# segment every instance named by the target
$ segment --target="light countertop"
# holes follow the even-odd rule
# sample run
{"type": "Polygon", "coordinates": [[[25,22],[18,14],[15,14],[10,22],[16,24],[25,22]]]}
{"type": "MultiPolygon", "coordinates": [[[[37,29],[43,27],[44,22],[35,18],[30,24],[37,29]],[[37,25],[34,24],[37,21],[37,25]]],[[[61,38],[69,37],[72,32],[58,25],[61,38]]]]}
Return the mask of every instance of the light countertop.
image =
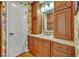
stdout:
{"type": "Polygon", "coordinates": [[[57,42],[63,44],[75,47],[75,43],[76,42],[72,41],[61,39],[54,38],[54,36],[52,35],[38,34],[39,35],[29,34],[29,36],[31,36],[44,39],[54,41],[52,42],[57,42]]]}

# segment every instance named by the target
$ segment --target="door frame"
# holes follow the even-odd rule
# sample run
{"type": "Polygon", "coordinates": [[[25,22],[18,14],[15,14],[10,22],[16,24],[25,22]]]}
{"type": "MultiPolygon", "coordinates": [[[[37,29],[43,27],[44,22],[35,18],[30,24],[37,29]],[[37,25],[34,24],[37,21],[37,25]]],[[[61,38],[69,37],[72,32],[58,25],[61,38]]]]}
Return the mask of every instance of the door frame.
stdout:
{"type": "Polygon", "coordinates": [[[2,2],[0,0],[0,58],[2,55],[2,26],[1,21],[2,19],[1,14],[2,6],[2,2]]]}

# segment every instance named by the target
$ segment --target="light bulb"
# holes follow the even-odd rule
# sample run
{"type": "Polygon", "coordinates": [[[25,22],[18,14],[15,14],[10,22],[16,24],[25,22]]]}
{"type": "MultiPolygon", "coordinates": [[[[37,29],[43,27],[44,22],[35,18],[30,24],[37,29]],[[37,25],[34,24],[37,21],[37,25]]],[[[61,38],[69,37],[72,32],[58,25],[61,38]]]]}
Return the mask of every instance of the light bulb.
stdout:
{"type": "Polygon", "coordinates": [[[49,10],[49,8],[46,4],[45,7],[45,11],[49,10]]]}
{"type": "Polygon", "coordinates": [[[44,12],[44,8],[42,6],[41,11],[44,12]]]}
{"type": "Polygon", "coordinates": [[[52,1],[50,4],[50,9],[54,8],[54,3],[52,1]]]}

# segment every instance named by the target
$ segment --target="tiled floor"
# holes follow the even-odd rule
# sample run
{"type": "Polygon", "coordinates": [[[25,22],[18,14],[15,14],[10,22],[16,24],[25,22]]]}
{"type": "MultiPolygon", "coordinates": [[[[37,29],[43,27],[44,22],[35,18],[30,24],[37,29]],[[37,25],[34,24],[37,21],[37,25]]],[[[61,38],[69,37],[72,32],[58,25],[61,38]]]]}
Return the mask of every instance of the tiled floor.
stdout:
{"type": "Polygon", "coordinates": [[[23,52],[25,53],[21,54],[18,56],[16,57],[35,57],[31,54],[33,53],[27,52],[23,52]]]}

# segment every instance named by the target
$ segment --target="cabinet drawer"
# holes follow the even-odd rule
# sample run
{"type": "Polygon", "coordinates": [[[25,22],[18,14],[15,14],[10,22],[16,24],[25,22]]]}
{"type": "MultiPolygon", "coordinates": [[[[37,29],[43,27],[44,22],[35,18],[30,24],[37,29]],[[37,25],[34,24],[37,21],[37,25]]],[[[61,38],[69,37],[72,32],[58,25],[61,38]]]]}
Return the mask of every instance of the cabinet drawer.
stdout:
{"type": "Polygon", "coordinates": [[[71,55],[64,52],[56,49],[54,47],[52,52],[54,53],[51,53],[51,56],[58,57],[67,57],[71,56],[71,55]]]}
{"type": "Polygon", "coordinates": [[[51,43],[52,46],[54,46],[52,47],[57,49],[63,51],[67,53],[72,54],[72,51],[74,51],[74,47],[69,46],[58,43],[54,42],[51,43]]]}

